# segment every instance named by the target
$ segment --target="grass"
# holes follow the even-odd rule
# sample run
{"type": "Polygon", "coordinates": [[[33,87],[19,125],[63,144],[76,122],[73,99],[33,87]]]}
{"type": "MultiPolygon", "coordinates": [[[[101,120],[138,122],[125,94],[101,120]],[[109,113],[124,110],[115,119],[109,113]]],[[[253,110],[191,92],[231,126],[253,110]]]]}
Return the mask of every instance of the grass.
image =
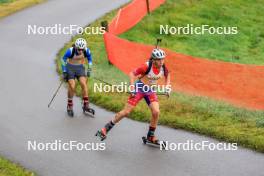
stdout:
{"type": "MultiPolygon", "coordinates": [[[[238,108],[226,103],[217,101],[204,97],[191,96],[176,92],[172,94],[171,98],[159,97],[161,111],[161,115],[159,123],[177,129],[183,129],[213,137],[223,141],[236,142],[240,145],[262,152],[264,152],[264,111],[252,111],[238,108]]],[[[122,80],[128,82],[128,77],[122,72],[113,66],[108,64],[107,56],[105,50],[102,36],[98,35],[77,35],[59,51],[56,60],[58,67],[58,72],[61,73],[60,64],[60,59],[66,50],[74,41],[78,37],[82,37],[86,39],[90,48],[94,58],[93,75],[110,83],[120,83],[122,80]]],[[[112,111],[117,112],[122,109],[126,102],[127,98],[127,94],[113,93],[99,93],[93,91],[93,84],[97,81],[91,78],[88,85],[90,94],[89,94],[91,102],[112,111]]],[[[140,121],[148,122],[150,118],[150,113],[145,103],[142,101],[130,115],[129,118],[140,121]]],[[[104,20],[110,21],[115,15],[117,11],[112,11],[90,25],[91,26],[100,26],[100,22],[104,20]]],[[[77,87],[77,95],[80,96],[81,90],[79,84],[77,87]]]]}
{"type": "Polygon", "coordinates": [[[0,157],[0,176],[35,176],[35,173],[28,171],[23,168],[17,164],[12,163],[9,161],[0,157]]]}
{"type": "Polygon", "coordinates": [[[214,1],[210,0],[167,0],[166,3],[151,14],[146,17],[131,30],[121,35],[121,37],[140,43],[151,44],[159,37],[163,39],[161,46],[177,52],[199,57],[230,62],[249,64],[264,65],[264,21],[263,14],[264,8],[262,0],[235,0],[231,1],[221,0],[214,1]],[[238,27],[239,34],[235,35],[212,35],[208,34],[202,35],[160,35],[160,25],[179,26],[185,26],[188,24],[192,24],[195,26],[208,25],[217,27],[222,26],[233,26],[238,27]]]}
{"type": "Polygon", "coordinates": [[[0,4],[3,4],[13,2],[15,0],[0,0],[0,4]]]}
{"type": "Polygon", "coordinates": [[[2,18],[9,15],[14,13],[20,10],[24,9],[33,5],[38,4],[44,1],[45,0],[0,0],[0,18],[2,18]]]}

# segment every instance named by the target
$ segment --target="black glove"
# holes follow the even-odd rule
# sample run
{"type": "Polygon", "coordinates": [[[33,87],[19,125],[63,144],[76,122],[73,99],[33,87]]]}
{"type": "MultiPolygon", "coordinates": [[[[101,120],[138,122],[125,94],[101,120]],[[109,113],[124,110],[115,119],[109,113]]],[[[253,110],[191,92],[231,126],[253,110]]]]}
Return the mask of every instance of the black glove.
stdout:
{"type": "Polygon", "coordinates": [[[68,73],[67,72],[63,72],[63,77],[64,81],[66,81],[67,83],[68,79],[68,73]]]}
{"type": "Polygon", "coordinates": [[[87,73],[87,77],[90,77],[92,72],[92,69],[90,68],[88,68],[87,73]]]}

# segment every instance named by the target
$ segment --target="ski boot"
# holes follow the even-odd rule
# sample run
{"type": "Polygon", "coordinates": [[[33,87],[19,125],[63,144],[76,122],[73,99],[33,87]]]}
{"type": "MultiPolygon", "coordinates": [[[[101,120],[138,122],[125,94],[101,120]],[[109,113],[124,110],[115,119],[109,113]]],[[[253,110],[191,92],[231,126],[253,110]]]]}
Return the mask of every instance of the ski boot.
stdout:
{"type": "Polygon", "coordinates": [[[73,108],[72,106],[67,106],[67,113],[69,117],[74,117],[74,113],[73,108]]]}
{"type": "Polygon", "coordinates": [[[166,143],[157,139],[155,136],[149,136],[147,137],[143,136],[142,139],[143,143],[146,144],[157,147],[161,147],[160,146],[163,148],[167,147],[166,146],[166,143]]]}
{"type": "Polygon", "coordinates": [[[107,136],[106,137],[107,131],[106,133],[106,128],[105,127],[100,130],[98,130],[96,134],[95,135],[95,136],[99,136],[101,140],[101,141],[105,140],[107,136]]]}
{"type": "Polygon", "coordinates": [[[84,104],[82,108],[83,109],[83,113],[86,115],[92,115],[93,118],[95,113],[94,109],[90,108],[88,102],[85,106],[84,104]]]}

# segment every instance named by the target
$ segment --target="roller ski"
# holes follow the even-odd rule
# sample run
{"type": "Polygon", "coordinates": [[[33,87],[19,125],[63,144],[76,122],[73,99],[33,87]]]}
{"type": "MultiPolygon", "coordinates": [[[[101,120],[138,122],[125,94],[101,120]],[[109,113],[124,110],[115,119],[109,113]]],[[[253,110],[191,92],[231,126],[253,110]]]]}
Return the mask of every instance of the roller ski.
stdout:
{"type": "Polygon", "coordinates": [[[143,144],[144,144],[160,148],[161,146],[164,150],[166,147],[166,143],[163,141],[161,141],[157,139],[156,138],[155,136],[151,136],[149,137],[143,136],[142,138],[143,144]]]}
{"type": "Polygon", "coordinates": [[[101,141],[105,140],[107,136],[106,135],[107,133],[105,128],[102,129],[97,131],[98,132],[94,135],[99,137],[101,141]]]}
{"type": "Polygon", "coordinates": [[[102,141],[106,139],[107,135],[107,134],[114,126],[115,125],[112,121],[112,120],[106,124],[105,127],[103,127],[100,131],[99,129],[95,135],[96,136],[100,137],[101,142],[102,141]]]}
{"type": "Polygon", "coordinates": [[[82,109],[83,109],[83,113],[86,115],[90,115],[90,116],[94,117],[95,113],[94,109],[93,109],[89,107],[89,103],[87,99],[86,102],[84,101],[82,109]]]}
{"type": "Polygon", "coordinates": [[[67,113],[69,117],[74,117],[74,112],[72,106],[67,106],[67,113]]]}

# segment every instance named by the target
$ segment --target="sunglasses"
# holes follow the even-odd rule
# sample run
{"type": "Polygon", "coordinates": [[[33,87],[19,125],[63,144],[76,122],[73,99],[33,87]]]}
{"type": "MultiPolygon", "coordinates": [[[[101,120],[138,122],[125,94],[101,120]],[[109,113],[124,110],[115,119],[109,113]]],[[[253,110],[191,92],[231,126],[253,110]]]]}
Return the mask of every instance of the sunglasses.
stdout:
{"type": "Polygon", "coordinates": [[[155,61],[161,61],[165,59],[163,59],[151,59],[155,61]]]}
{"type": "Polygon", "coordinates": [[[76,49],[79,51],[83,51],[85,49],[76,49]]]}

